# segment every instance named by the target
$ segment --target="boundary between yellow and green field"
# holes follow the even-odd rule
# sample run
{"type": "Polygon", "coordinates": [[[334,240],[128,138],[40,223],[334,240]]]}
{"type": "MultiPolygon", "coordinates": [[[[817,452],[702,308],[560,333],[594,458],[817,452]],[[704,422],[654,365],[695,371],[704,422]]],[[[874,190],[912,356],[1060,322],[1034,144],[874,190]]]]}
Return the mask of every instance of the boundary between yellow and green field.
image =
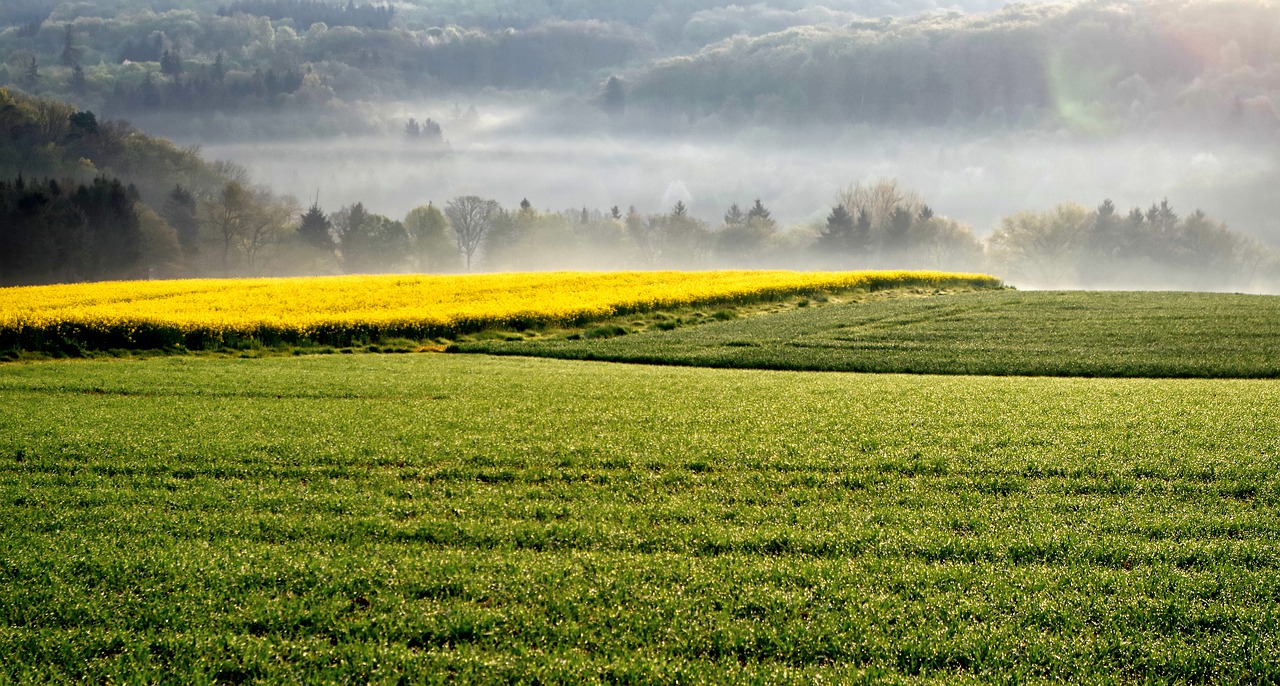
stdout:
{"type": "Polygon", "coordinates": [[[399,338],[417,340],[448,338],[488,330],[520,330],[549,326],[578,326],[616,316],[670,308],[724,304],[742,305],[810,294],[913,288],[1000,288],[1002,282],[989,275],[923,271],[798,272],[786,271],[710,271],[706,272],[570,272],[470,275],[399,275],[97,283],[0,289],[0,351],[48,351],[170,349],[205,350],[253,345],[350,345],[399,338]]]}

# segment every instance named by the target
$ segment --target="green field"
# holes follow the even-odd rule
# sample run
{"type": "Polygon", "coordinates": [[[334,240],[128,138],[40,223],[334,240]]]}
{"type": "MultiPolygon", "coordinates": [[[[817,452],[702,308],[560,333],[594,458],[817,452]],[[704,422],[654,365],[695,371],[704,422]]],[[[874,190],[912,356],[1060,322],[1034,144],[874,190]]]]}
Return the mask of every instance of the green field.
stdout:
{"type": "Polygon", "coordinates": [[[1280,383],[1266,380],[1165,380],[869,375],[654,367],[460,355],[359,355],[237,359],[171,358],[0,365],[0,681],[182,682],[678,682],[1030,681],[1275,683],[1280,676],[1280,383]]]}
{"type": "Polygon", "coordinates": [[[1280,297],[1195,293],[1033,292],[995,291],[931,297],[904,297],[796,308],[779,313],[609,338],[548,338],[514,341],[495,340],[461,343],[453,348],[457,351],[700,366],[773,369],[958,374],[1132,377],[1274,378],[1280,375],[1280,297]]]}

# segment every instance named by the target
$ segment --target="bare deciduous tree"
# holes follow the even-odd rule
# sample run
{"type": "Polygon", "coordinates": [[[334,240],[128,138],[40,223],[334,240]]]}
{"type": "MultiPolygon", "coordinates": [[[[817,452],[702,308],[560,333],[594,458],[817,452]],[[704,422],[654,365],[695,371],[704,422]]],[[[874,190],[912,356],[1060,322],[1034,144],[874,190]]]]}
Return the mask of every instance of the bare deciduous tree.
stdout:
{"type": "Polygon", "coordinates": [[[868,213],[875,231],[890,225],[894,212],[900,209],[905,211],[913,217],[919,216],[924,203],[914,191],[901,189],[895,179],[883,178],[872,184],[864,185],[860,183],[849,186],[840,193],[840,201],[851,216],[856,217],[864,210],[868,213]]]}
{"type": "Polygon", "coordinates": [[[455,233],[459,251],[465,258],[467,272],[471,271],[473,258],[493,225],[495,217],[503,210],[498,202],[481,198],[477,196],[461,196],[447,202],[445,212],[455,233]]]}
{"type": "Polygon", "coordinates": [[[251,188],[232,180],[218,193],[203,203],[201,209],[202,223],[211,230],[213,240],[219,244],[221,256],[221,271],[227,276],[233,272],[233,258],[240,260],[246,272],[253,275],[261,274],[269,254],[280,242],[285,233],[291,229],[292,218],[296,210],[296,203],[292,198],[276,199],[264,188],[251,188]]]}

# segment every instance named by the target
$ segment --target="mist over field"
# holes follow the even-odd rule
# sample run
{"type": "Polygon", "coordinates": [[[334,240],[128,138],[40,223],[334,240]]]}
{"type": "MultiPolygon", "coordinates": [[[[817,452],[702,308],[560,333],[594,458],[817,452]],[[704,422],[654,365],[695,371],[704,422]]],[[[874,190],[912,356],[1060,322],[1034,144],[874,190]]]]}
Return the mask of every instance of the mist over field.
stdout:
{"type": "MultiPolygon", "coordinates": [[[[31,105],[30,127],[63,136],[45,141],[63,155],[0,154],[0,172],[86,181],[98,172],[119,177],[138,190],[142,233],[117,274],[211,275],[579,268],[704,268],[720,266],[811,268],[920,267],[991,271],[1023,287],[1123,287],[1280,292],[1280,81],[1280,8],[1260,0],[1000,3],[993,0],[779,0],[741,4],[716,0],[613,2],[409,0],[392,4],[264,0],[112,0],[91,6],[53,0],[17,0],[0,11],[0,80],[15,94],[56,98],[176,142],[179,152],[129,141],[123,124],[68,132],[41,122],[50,105],[31,105]],[[271,219],[231,226],[227,217],[252,216],[271,219]]],[[[11,283],[77,279],[114,270],[50,256],[45,268],[16,257],[11,283]]]]}
{"type": "Polygon", "coordinates": [[[507,110],[484,125],[449,135],[448,151],[407,145],[400,133],[242,142],[178,138],[200,146],[206,156],[245,165],[255,179],[309,202],[317,193],[326,205],[339,206],[360,202],[397,218],[429,200],[438,204],[457,195],[484,194],[512,207],[527,198],[536,208],[553,211],[633,206],[646,213],[667,211],[677,199],[684,199],[693,215],[715,221],[733,203],[745,205],[760,197],[783,225],[802,225],[823,220],[846,185],[891,177],[922,195],[936,211],[971,225],[979,236],[988,235],[1004,215],[1070,201],[1092,206],[1110,198],[1124,210],[1167,197],[1187,211],[1198,208],[1247,233],[1280,243],[1280,195],[1269,191],[1280,183],[1280,160],[1272,151],[1247,141],[1158,132],[1103,138],[1048,132],[967,133],[942,129],[888,130],[855,127],[845,131],[754,129],[727,136],[715,133],[676,135],[596,131],[574,135],[524,124],[520,113],[507,110]]]}

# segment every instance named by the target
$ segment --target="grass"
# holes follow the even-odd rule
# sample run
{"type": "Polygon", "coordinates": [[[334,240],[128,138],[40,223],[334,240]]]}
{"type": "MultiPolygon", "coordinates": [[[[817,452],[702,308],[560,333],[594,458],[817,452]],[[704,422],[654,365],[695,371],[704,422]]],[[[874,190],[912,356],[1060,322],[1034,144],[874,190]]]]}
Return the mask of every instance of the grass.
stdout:
{"type": "Polygon", "coordinates": [[[443,355],[321,355],[256,359],[164,358],[0,366],[0,681],[189,682],[756,682],[1274,682],[1280,678],[1280,385],[1273,381],[876,376],[668,368],[443,355]]]}
{"type": "Polygon", "coordinates": [[[563,358],[719,367],[803,370],[998,375],[1142,377],[1263,378],[1280,377],[1280,297],[1198,293],[1042,292],[988,291],[923,298],[885,298],[868,301],[797,308],[775,314],[600,340],[539,339],[516,342],[460,342],[450,350],[563,358]]]}

